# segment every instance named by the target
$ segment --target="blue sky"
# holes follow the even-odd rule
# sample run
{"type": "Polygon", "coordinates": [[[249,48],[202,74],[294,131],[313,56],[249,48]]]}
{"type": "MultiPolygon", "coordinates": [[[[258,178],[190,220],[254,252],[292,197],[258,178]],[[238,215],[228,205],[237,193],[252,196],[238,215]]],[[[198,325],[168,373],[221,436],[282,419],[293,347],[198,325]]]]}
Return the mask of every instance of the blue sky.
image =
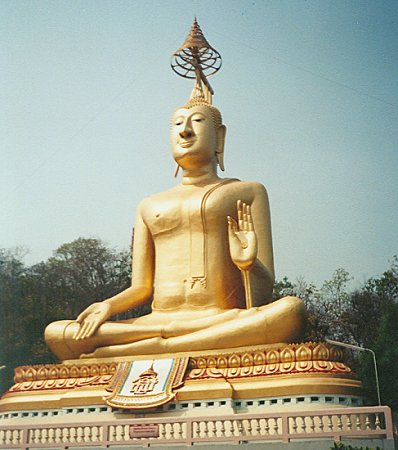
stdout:
{"type": "Polygon", "coordinates": [[[215,90],[214,103],[221,109],[227,129],[225,176],[258,181],[266,186],[270,195],[277,277],[303,278],[320,283],[342,266],[354,276],[357,284],[386,270],[393,255],[398,253],[398,150],[398,52],[398,3],[394,1],[122,1],[19,1],[3,0],[0,4],[1,65],[0,78],[0,247],[26,246],[31,252],[25,257],[28,264],[47,259],[58,246],[79,237],[97,237],[118,248],[128,248],[137,204],[143,197],[174,185],[174,164],[169,152],[169,125],[172,112],[186,101],[193,83],[176,76],[169,67],[170,54],[183,42],[195,14],[209,42],[223,55],[223,69],[210,80],[215,90]]]}

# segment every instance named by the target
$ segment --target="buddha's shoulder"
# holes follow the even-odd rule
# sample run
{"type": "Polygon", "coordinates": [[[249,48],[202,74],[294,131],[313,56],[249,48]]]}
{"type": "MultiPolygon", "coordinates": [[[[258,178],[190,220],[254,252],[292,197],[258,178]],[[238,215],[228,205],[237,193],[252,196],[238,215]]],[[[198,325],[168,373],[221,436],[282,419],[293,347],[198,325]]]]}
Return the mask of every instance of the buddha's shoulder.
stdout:
{"type": "Polygon", "coordinates": [[[259,182],[251,181],[244,181],[236,179],[231,179],[229,183],[225,183],[223,186],[226,190],[230,189],[234,189],[238,192],[246,192],[251,193],[254,195],[267,195],[267,192],[265,186],[259,182]]]}
{"type": "Polygon", "coordinates": [[[176,192],[176,186],[165,191],[160,192],[149,195],[142,200],[139,204],[139,209],[145,209],[152,206],[152,205],[156,205],[170,200],[176,192]]]}
{"type": "MultiPolygon", "coordinates": [[[[238,179],[234,179],[224,178],[226,179],[221,179],[219,184],[213,186],[218,194],[225,195],[234,195],[238,198],[247,199],[247,201],[251,201],[256,197],[260,196],[267,197],[265,186],[258,182],[248,181],[243,181],[238,179]]],[[[165,191],[153,194],[144,198],[139,205],[139,210],[143,211],[159,207],[159,205],[170,204],[177,202],[180,197],[183,198],[184,193],[189,195],[189,192],[179,184],[165,191]]],[[[205,188],[203,192],[207,192],[205,188]]]]}

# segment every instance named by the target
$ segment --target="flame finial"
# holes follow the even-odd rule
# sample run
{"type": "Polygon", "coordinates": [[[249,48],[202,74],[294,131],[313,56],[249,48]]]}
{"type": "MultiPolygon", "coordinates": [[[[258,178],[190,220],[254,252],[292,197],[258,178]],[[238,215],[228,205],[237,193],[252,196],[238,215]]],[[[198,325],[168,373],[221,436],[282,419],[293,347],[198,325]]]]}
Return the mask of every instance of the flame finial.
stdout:
{"type": "Polygon", "coordinates": [[[192,97],[205,97],[206,101],[211,104],[211,99],[214,92],[207,78],[217,72],[220,68],[222,64],[222,60],[220,54],[208,42],[204,36],[195,16],[192,27],[187,37],[184,42],[173,55],[171,61],[171,67],[177,74],[185,78],[196,79],[196,84],[193,91],[192,97]],[[202,82],[204,86],[202,90],[202,82]]]}

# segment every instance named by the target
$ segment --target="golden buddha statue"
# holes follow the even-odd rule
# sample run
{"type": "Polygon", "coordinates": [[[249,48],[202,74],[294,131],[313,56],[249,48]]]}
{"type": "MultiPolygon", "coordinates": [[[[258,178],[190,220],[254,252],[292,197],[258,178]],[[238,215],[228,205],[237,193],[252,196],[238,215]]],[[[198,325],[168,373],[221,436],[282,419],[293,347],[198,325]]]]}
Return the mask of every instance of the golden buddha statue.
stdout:
{"type": "Polygon", "coordinates": [[[259,183],[218,177],[217,166],[224,170],[224,147],[226,128],[222,123],[220,111],[211,104],[211,88],[197,64],[196,69],[196,85],[191,99],[174,113],[171,132],[171,149],[178,169],[182,169],[182,182],[169,190],[146,198],[139,204],[134,233],[132,284],[129,288],[113,297],[91,305],[81,313],[75,321],[61,321],[50,324],[45,331],[45,339],[51,349],[61,360],[78,358],[147,355],[231,348],[252,345],[291,342],[299,338],[305,321],[305,309],[300,299],[291,296],[271,302],[274,279],[274,271],[269,204],[265,188],[259,183]],[[113,315],[121,313],[149,301],[152,297],[152,312],[145,316],[123,321],[106,321],[113,315]]]}
{"type": "MultiPolygon", "coordinates": [[[[134,235],[132,284],[125,291],[88,307],[76,319],[54,322],[46,328],[45,337],[50,349],[64,362],[60,364],[32,365],[15,368],[15,383],[0,399],[0,415],[4,422],[0,427],[4,443],[25,448],[36,442],[54,446],[54,438],[69,445],[95,444],[108,435],[108,444],[129,442],[134,424],[159,423],[160,439],[167,435],[174,443],[173,421],[187,415],[201,426],[202,415],[208,415],[207,407],[221,399],[216,413],[222,421],[235,422],[235,412],[246,414],[249,425],[253,417],[280,398],[276,408],[307,410],[314,397],[320,409],[331,408],[330,400],[360,402],[361,383],[346,364],[340,348],[324,343],[298,343],[306,317],[303,301],[293,296],[272,301],[274,271],[269,204],[265,188],[259,183],[218,177],[217,169],[224,170],[224,145],[226,132],[219,110],[212,105],[213,91],[206,77],[215,72],[221,66],[219,54],[207,43],[195,21],[189,37],[174,55],[171,68],[186,77],[193,72],[196,82],[190,100],[173,114],[171,130],[171,149],[178,170],[182,171],[181,183],[166,191],[145,198],[138,207],[134,235]],[[152,312],[145,316],[123,321],[108,321],[113,316],[152,300],[152,312]],[[173,400],[174,406],[158,409],[173,400]],[[49,411],[61,416],[59,420],[50,416],[49,411]],[[26,431],[21,433],[21,417],[26,431]],[[243,403],[245,412],[236,409],[243,403]]],[[[191,429],[181,430],[181,437],[196,434],[193,421],[191,429]]],[[[242,426],[241,437],[246,439],[246,428],[242,426]]],[[[148,436],[140,434],[145,443],[148,436]]],[[[257,429],[255,439],[261,437],[257,429]]]]}

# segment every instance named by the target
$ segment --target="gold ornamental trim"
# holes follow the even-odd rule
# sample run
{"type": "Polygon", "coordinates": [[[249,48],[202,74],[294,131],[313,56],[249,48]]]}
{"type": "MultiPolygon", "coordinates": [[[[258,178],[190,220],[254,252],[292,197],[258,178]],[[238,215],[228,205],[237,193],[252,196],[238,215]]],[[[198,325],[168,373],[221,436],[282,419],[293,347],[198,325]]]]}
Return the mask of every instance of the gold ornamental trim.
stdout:
{"type": "Polygon", "coordinates": [[[68,390],[81,387],[92,386],[105,386],[109,384],[112,379],[117,368],[117,363],[111,363],[66,365],[62,364],[22,366],[15,368],[14,375],[14,380],[15,384],[10,388],[8,392],[17,392],[51,390],[68,390]]]}
{"type": "Polygon", "coordinates": [[[307,342],[309,343],[275,345],[241,353],[231,352],[218,355],[191,357],[190,370],[186,380],[191,380],[207,378],[237,378],[270,375],[282,375],[292,373],[321,373],[353,375],[352,371],[344,362],[344,352],[338,347],[330,344],[307,342]]]}
{"type": "Polygon", "coordinates": [[[220,378],[225,379],[264,376],[270,376],[292,374],[303,374],[316,373],[353,375],[352,370],[343,363],[324,361],[309,361],[307,362],[292,362],[288,364],[284,363],[278,364],[265,364],[254,366],[241,367],[223,368],[212,367],[208,368],[192,369],[185,381],[211,378],[220,378]]]}
{"type": "Polygon", "coordinates": [[[20,366],[15,368],[14,375],[14,382],[17,383],[27,381],[45,380],[67,378],[79,378],[96,376],[101,375],[109,375],[115,373],[118,363],[115,362],[105,363],[83,363],[66,365],[64,364],[52,364],[40,365],[20,366]]]}
{"type": "Polygon", "coordinates": [[[77,388],[91,386],[106,386],[112,379],[113,375],[106,375],[104,376],[99,376],[84,378],[67,379],[47,380],[41,380],[29,382],[24,382],[15,384],[10,388],[8,392],[19,392],[41,390],[39,391],[48,390],[66,390],[77,388]]]}
{"type": "MultiPolygon", "coordinates": [[[[276,344],[261,346],[249,347],[242,349],[231,349],[215,354],[213,350],[210,354],[196,355],[189,357],[189,365],[185,377],[176,376],[174,380],[192,380],[222,378],[239,378],[276,375],[315,373],[345,375],[350,377],[354,375],[351,369],[344,363],[344,351],[339,347],[326,343],[307,342],[295,344],[276,344]]],[[[14,385],[8,392],[18,392],[52,390],[71,390],[82,387],[103,387],[109,392],[113,391],[120,379],[120,371],[117,370],[119,363],[114,361],[104,362],[57,364],[22,366],[15,368],[14,385]]],[[[173,385],[174,390],[179,386],[173,385]]]]}

